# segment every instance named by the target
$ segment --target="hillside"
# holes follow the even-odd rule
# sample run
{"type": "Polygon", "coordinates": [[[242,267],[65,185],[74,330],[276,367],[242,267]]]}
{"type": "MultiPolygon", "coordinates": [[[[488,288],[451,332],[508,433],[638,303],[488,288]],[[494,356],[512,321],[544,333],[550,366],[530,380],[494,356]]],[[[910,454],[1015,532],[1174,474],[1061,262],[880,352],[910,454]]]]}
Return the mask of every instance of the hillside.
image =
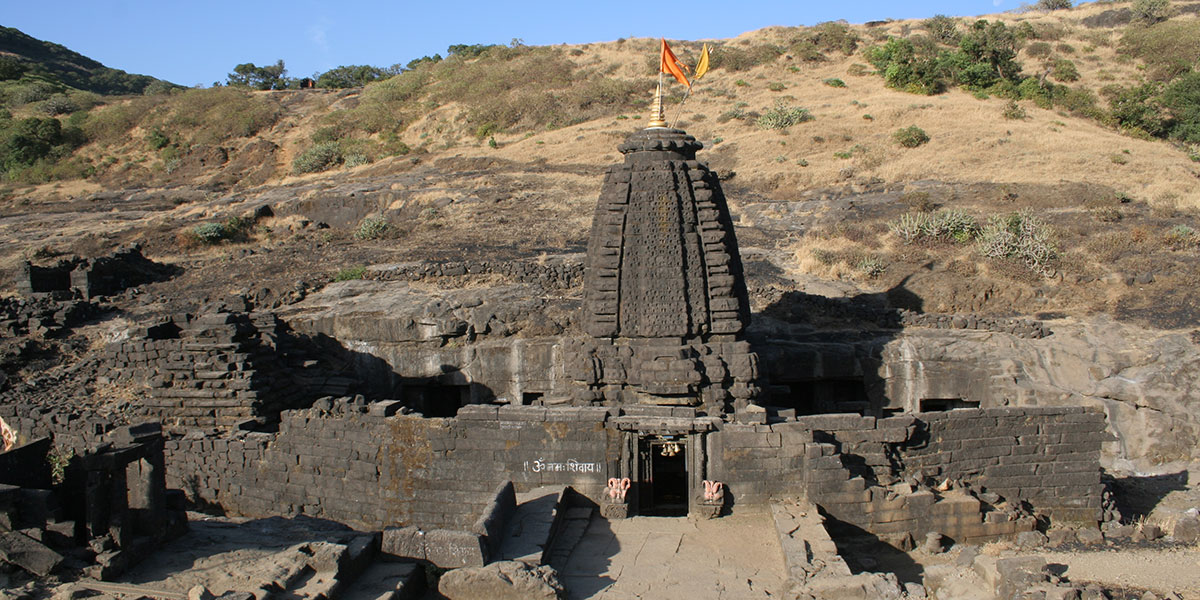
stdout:
{"type": "MultiPolygon", "coordinates": [[[[670,87],[672,119],[708,145],[702,158],[733,178],[728,183],[744,246],[757,249],[788,278],[838,279],[870,289],[893,289],[902,281],[933,310],[1012,314],[1106,314],[1165,328],[1194,327],[1197,310],[1187,291],[1200,277],[1194,215],[1200,203],[1196,144],[1153,136],[1115,118],[1122,94],[1141,87],[1162,61],[1162,48],[1147,54],[1135,49],[1161,43],[1188,61],[1200,26],[1193,5],[1175,6],[1176,16],[1155,25],[1134,24],[1122,4],[1094,4],[1060,12],[989,15],[1015,33],[1016,60],[1028,82],[1069,60],[1079,77],[1068,85],[1046,77],[1031,99],[1013,100],[1003,81],[983,90],[946,83],[942,92],[924,96],[891,88],[868,58],[890,38],[928,46],[938,20],[765,29],[716,43],[715,66],[681,106],[682,86],[670,87]],[[976,243],[898,234],[899,219],[943,218],[946,209],[964,212],[972,238],[993,218],[1028,209],[1048,223],[1054,249],[1048,263],[1031,269],[1019,258],[988,260],[976,243]],[[930,141],[910,149],[895,142],[896,131],[912,126],[924,130],[930,141]],[[768,121],[800,110],[812,119],[781,128],[768,121]]],[[[603,166],[618,160],[615,144],[643,122],[654,83],[656,40],[634,39],[569,47],[487,47],[418,65],[389,80],[353,89],[259,92],[220,87],[130,98],[63,119],[65,132],[74,123],[88,140],[42,172],[87,174],[40,185],[7,184],[7,215],[62,215],[73,227],[34,234],[26,222],[3,224],[7,252],[0,265],[9,274],[21,258],[86,252],[119,242],[145,240],[149,252],[178,261],[292,240],[268,222],[228,245],[180,247],[178,239],[204,221],[223,220],[269,199],[282,214],[351,189],[354,216],[319,234],[337,258],[313,277],[358,264],[510,250],[515,255],[582,247],[603,166]],[[392,237],[369,241],[352,237],[358,220],[373,211],[390,221],[392,237]],[[172,190],[145,207],[132,199],[156,197],[154,189],[172,190]],[[146,212],[126,213],[130,202],[146,212]]],[[[699,42],[673,42],[684,61],[694,61],[699,42]]],[[[969,35],[974,19],[952,21],[952,35],[969,35]]],[[[328,209],[317,220],[335,224],[328,209]]]]}
{"type": "Polygon", "coordinates": [[[60,84],[74,89],[103,95],[126,94],[140,94],[152,83],[159,80],[153,77],[127,73],[121,70],[111,68],[58,44],[36,39],[14,28],[0,26],[0,58],[5,59],[4,68],[10,72],[0,79],[19,79],[11,76],[14,70],[22,70],[26,76],[60,84]]]}

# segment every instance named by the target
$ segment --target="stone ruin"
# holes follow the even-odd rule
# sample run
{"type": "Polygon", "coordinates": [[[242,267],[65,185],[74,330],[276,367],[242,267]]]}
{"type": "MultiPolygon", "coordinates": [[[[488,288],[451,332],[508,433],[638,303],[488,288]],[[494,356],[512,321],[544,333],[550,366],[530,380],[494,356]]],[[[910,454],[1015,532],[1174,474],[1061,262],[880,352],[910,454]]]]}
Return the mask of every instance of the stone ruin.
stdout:
{"type": "MultiPolygon", "coordinates": [[[[250,517],[308,515],[382,533],[379,551],[448,568],[479,566],[508,556],[501,544],[519,494],[550,485],[562,489],[551,532],[569,529],[566,515],[597,511],[609,519],[635,515],[713,517],[797,497],[818,507],[827,519],[853,526],[903,548],[935,531],[957,542],[979,543],[1035,530],[1040,520],[1094,528],[1102,517],[1101,444],[1110,440],[1104,412],[1079,407],[1015,406],[984,384],[955,385],[953,376],[933,383],[903,374],[904,361],[884,365],[880,356],[791,339],[772,344],[749,335],[750,305],[734,229],[718,176],[695,159],[702,145],[680,129],[652,128],[634,133],[619,147],[625,162],[608,169],[596,208],[584,272],[584,298],[571,327],[516,339],[502,335],[514,327],[505,292],[458,298],[452,291],[423,305],[421,315],[305,316],[303,305],[271,314],[239,305],[172,317],[137,330],[104,350],[103,381],[135,383],[146,391],[135,413],[167,424],[166,438],[127,432],[119,418],[0,404],[0,416],[26,436],[56,435],[80,448],[83,465],[113,465],[89,481],[88,504],[110,502],[118,517],[76,516],[76,540],[107,536],[117,551],[133,546],[120,511],[144,510],[169,521],[162,486],[183,490],[192,503],[250,517]],[[137,487],[124,478],[124,456],[146,456],[116,448],[129,440],[164,453],[162,464],[149,459],[137,487]],[[144,504],[121,504],[122,488],[149,491],[144,504]],[[93,446],[106,435],[120,438],[113,447],[93,446]]],[[[892,320],[936,327],[1004,330],[1030,338],[1049,334],[1039,323],[929,317],[902,312],[892,320]]],[[[65,275],[26,268],[29,291],[60,290],[65,275]]],[[[804,579],[803,552],[787,556],[795,578],[804,579]]],[[[544,562],[566,550],[545,539],[544,562]]],[[[554,307],[529,301],[528,313],[550,314],[554,307]]],[[[86,299],[96,287],[70,284],[86,299]]],[[[576,266],[551,269],[570,280],[576,266]]],[[[427,268],[397,278],[433,276],[427,268]]]]}
{"type": "Polygon", "coordinates": [[[0,453],[0,559],[41,577],[49,574],[69,560],[86,575],[99,579],[111,579],[148,556],[161,544],[184,533],[187,528],[183,494],[167,492],[162,429],[156,422],[112,429],[97,443],[71,457],[51,456],[51,438],[41,438],[0,453]],[[69,551],[69,558],[59,551],[69,551]]]}

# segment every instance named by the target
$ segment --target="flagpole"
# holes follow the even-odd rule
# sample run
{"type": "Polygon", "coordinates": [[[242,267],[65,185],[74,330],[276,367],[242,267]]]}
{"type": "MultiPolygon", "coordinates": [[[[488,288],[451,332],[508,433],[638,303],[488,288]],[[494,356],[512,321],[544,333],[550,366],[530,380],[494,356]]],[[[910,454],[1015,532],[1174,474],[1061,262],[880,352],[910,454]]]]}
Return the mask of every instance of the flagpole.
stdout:
{"type": "Polygon", "coordinates": [[[678,108],[675,117],[672,121],[670,127],[674,128],[678,121],[681,116],[683,106],[686,102],[686,101],[690,96],[692,86],[689,86],[678,108]]]}

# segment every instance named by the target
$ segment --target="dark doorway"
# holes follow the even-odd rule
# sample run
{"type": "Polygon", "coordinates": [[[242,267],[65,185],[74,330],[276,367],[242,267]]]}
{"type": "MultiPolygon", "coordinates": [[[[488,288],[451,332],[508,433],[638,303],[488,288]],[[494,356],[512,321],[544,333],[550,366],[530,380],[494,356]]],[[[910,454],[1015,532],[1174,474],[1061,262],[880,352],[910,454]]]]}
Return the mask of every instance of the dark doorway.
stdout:
{"type": "Polygon", "coordinates": [[[862,414],[869,408],[869,402],[864,381],[860,378],[831,379],[833,378],[787,382],[787,396],[780,394],[773,394],[770,400],[772,405],[785,409],[794,409],[797,415],[806,415],[857,412],[862,414]]]}
{"type": "Polygon", "coordinates": [[[657,436],[650,438],[642,438],[639,442],[640,471],[641,479],[639,483],[639,513],[645,515],[678,517],[688,515],[688,493],[687,444],[683,436],[657,436]]]}
{"type": "Polygon", "coordinates": [[[406,384],[404,390],[404,398],[407,404],[415,408],[427,417],[449,418],[455,416],[460,408],[470,401],[470,385],[439,384],[433,383],[427,385],[406,384]]]}

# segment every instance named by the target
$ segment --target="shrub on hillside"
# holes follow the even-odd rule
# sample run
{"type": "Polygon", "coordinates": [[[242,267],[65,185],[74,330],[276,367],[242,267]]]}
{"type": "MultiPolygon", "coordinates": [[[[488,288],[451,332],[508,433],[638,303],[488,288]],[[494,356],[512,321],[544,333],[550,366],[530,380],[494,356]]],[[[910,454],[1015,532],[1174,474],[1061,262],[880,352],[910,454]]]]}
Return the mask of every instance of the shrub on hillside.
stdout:
{"type": "Polygon", "coordinates": [[[1192,72],[1180,78],[1168,86],[1163,92],[1161,98],[1162,105],[1168,110],[1171,116],[1169,135],[1173,138],[1189,143],[1200,143],[1200,72],[1192,72]]]}
{"type": "Polygon", "coordinates": [[[1131,8],[1133,19],[1138,22],[1145,24],[1151,24],[1166,20],[1170,17],[1171,9],[1169,0],[1134,0],[1131,8]]]}
{"type": "Polygon", "coordinates": [[[215,245],[227,240],[245,240],[248,231],[254,224],[253,220],[237,217],[232,217],[223,222],[207,222],[196,225],[179,233],[176,241],[183,247],[191,247],[201,245],[215,245]]]}
{"type": "Polygon", "coordinates": [[[386,236],[390,229],[390,225],[386,219],[380,216],[368,216],[360,222],[354,234],[355,238],[361,240],[373,240],[382,238],[386,236]]]}
{"type": "Polygon", "coordinates": [[[852,55],[857,49],[860,38],[846,23],[838,22],[824,22],[803,30],[799,36],[790,46],[790,50],[803,60],[810,61],[825,60],[825,55],[831,52],[839,52],[846,56],[852,55]]]}
{"type": "Polygon", "coordinates": [[[865,57],[883,77],[889,87],[917,94],[932,95],[941,92],[944,88],[941,66],[930,57],[918,56],[914,45],[910,40],[901,38],[890,38],[884,45],[868,48],[865,52],[865,57]]]}
{"type": "Polygon", "coordinates": [[[27,65],[15,57],[5,56],[0,56],[0,81],[15,80],[20,79],[28,69],[27,65]]]}
{"type": "Polygon", "coordinates": [[[1066,59],[1058,59],[1053,62],[1051,76],[1055,79],[1064,82],[1072,82],[1077,81],[1080,77],[1076,66],[1073,61],[1066,59]]]}
{"type": "Polygon", "coordinates": [[[735,72],[747,70],[759,65],[775,61],[782,53],[781,49],[772,45],[759,45],[744,49],[725,44],[716,48],[713,52],[711,59],[712,67],[735,72]]]}
{"type": "Polygon", "coordinates": [[[933,17],[922,22],[923,27],[928,31],[931,38],[943,44],[957,46],[961,36],[957,28],[957,19],[940,14],[933,17]]]}
{"type": "Polygon", "coordinates": [[[757,126],[764,129],[785,129],[793,125],[809,121],[814,118],[808,109],[797,107],[793,107],[783,101],[778,101],[773,108],[766,111],[755,121],[757,126]]]}
{"type": "Polygon", "coordinates": [[[367,271],[365,266],[355,266],[341,269],[334,275],[334,281],[339,282],[354,280],[364,279],[367,271]]]}
{"type": "Polygon", "coordinates": [[[1168,124],[1158,100],[1160,85],[1151,82],[1135,87],[1108,86],[1102,92],[1109,100],[1109,111],[1108,118],[1111,123],[1123,129],[1130,130],[1149,136],[1160,136],[1166,133],[1168,124]]]}
{"type": "Polygon", "coordinates": [[[400,70],[398,65],[386,69],[367,65],[348,65],[335,68],[321,74],[316,78],[315,85],[320,88],[343,88],[360,87],[372,82],[399,74],[400,70]]]}
{"type": "Polygon", "coordinates": [[[898,219],[887,224],[890,231],[899,237],[906,244],[921,242],[953,242],[964,243],[973,239],[980,229],[975,218],[961,211],[949,210],[947,211],[906,213],[898,219]]]}
{"type": "Polygon", "coordinates": [[[67,155],[76,147],[85,141],[82,132],[76,127],[63,127],[59,120],[52,118],[34,118],[16,120],[7,119],[0,122],[0,168],[11,176],[15,170],[34,166],[41,161],[54,161],[67,155]]]}
{"type": "Polygon", "coordinates": [[[1072,0],[1038,0],[1035,5],[1035,9],[1048,11],[1068,9],[1072,8],[1072,0]]]}
{"type": "Polygon", "coordinates": [[[55,116],[63,114],[67,114],[78,111],[80,108],[69,96],[59,93],[52,96],[38,103],[37,110],[42,113],[51,116],[55,116]]]}
{"type": "Polygon", "coordinates": [[[1143,27],[1127,27],[1119,44],[1119,53],[1140,59],[1146,63],[1148,78],[1155,81],[1166,82],[1192,70],[1192,66],[1200,62],[1200,20],[1184,20],[1174,19],[1143,27]]]}
{"type": "Polygon", "coordinates": [[[979,251],[986,257],[996,259],[1012,259],[1020,261],[1033,271],[1047,277],[1053,272],[1052,265],[1058,255],[1053,229],[1029,210],[1025,210],[1007,215],[990,217],[987,225],[979,232],[979,251]]]}
{"type": "Polygon", "coordinates": [[[915,148],[928,142],[930,139],[929,135],[922,129],[914,125],[900,129],[893,133],[893,140],[904,148],[915,148]]]}
{"type": "Polygon", "coordinates": [[[297,156],[293,161],[293,173],[298,174],[320,172],[341,164],[344,159],[340,146],[335,142],[323,142],[315,145],[297,156]]]}

